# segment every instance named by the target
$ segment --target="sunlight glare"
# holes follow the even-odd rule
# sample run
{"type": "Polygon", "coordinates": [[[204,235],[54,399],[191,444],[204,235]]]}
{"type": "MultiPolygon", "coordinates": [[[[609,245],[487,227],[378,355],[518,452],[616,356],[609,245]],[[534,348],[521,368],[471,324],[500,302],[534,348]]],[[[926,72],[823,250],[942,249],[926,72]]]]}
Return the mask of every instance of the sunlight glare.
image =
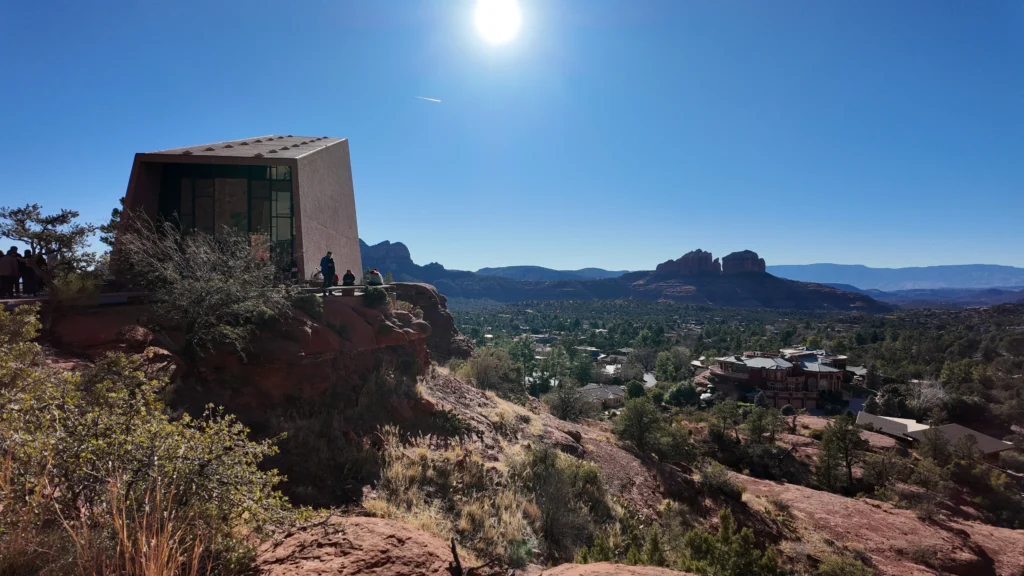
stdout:
{"type": "Polygon", "coordinates": [[[516,35],[521,24],[521,13],[517,0],[477,0],[475,12],[475,23],[479,32],[485,40],[493,44],[501,44],[512,40],[516,35]]]}

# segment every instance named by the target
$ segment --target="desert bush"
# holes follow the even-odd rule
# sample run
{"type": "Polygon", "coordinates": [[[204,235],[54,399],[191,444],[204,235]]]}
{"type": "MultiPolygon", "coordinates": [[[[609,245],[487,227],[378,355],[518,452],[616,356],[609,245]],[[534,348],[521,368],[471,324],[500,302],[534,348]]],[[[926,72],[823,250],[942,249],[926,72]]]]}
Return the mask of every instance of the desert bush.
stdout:
{"type": "Polygon", "coordinates": [[[522,365],[515,363],[505,351],[493,347],[475,351],[473,355],[459,371],[459,376],[468,377],[476,387],[494,392],[504,399],[518,403],[524,402],[527,396],[522,365]]]}
{"type": "Polygon", "coordinates": [[[1000,453],[999,458],[999,462],[1001,466],[1009,470],[1020,473],[1024,473],[1024,452],[1017,450],[1011,450],[1000,453]]]}
{"type": "Polygon", "coordinates": [[[544,396],[543,400],[549,407],[551,414],[562,420],[571,421],[577,421],[592,414],[594,411],[591,406],[584,398],[579,388],[573,382],[563,382],[549,393],[544,396]]]}
{"type": "Polygon", "coordinates": [[[817,576],[872,576],[875,572],[872,568],[855,559],[846,556],[832,555],[827,555],[821,562],[814,574],[817,576]]]}
{"type": "Polygon", "coordinates": [[[379,309],[386,308],[391,302],[390,297],[384,288],[377,286],[370,286],[365,289],[363,300],[364,307],[365,306],[372,309],[379,309]]]}
{"type": "Polygon", "coordinates": [[[665,419],[660,411],[648,397],[645,396],[629,400],[622,412],[615,420],[613,430],[619,438],[632,444],[641,452],[648,453],[656,448],[658,440],[665,428],[665,419]]]}
{"type": "Polygon", "coordinates": [[[247,428],[210,406],[202,417],[170,418],[161,397],[168,382],[147,377],[138,361],[114,354],[79,374],[57,370],[41,362],[40,348],[31,341],[38,329],[34,308],[22,307],[12,313],[0,312],[0,452],[6,456],[0,491],[0,567],[15,573],[7,560],[28,547],[38,550],[29,561],[39,570],[65,571],[63,567],[85,561],[111,567],[129,557],[150,554],[134,536],[127,543],[120,540],[125,534],[137,536],[157,527],[139,524],[156,505],[179,522],[174,541],[163,540],[170,558],[178,558],[185,548],[196,553],[195,562],[204,567],[220,566],[228,572],[242,568],[252,559],[248,536],[289,519],[287,504],[274,489],[281,477],[258,468],[262,460],[277,450],[268,442],[250,442],[247,428]]]}
{"type": "Polygon", "coordinates": [[[599,471],[594,466],[544,446],[523,448],[509,457],[505,465],[485,464],[470,444],[454,444],[424,437],[402,441],[397,428],[385,426],[380,433],[383,443],[381,475],[374,494],[363,503],[373,515],[399,518],[424,528],[446,539],[454,535],[479,558],[494,559],[509,567],[523,566],[530,558],[529,552],[536,541],[548,558],[571,559],[580,545],[591,537],[595,520],[604,521],[612,516],[599,471]]]}
{"type": "Polygon", "coordinates": [[[670,391],[667,396],[668,403],[674,406],[680,407],[694,404],[698,398],[698,393],[692,382],[685,382],[679,384],[670,391]]]}
{"type": "Polygon", "coordinates": [[[100,282],[95,273],[85,272],[71,272],[55,278],[49,290],[49,302],[51,306],[57,308],[92,305],[99,301],[100,289],[100,282]]]}
{"type": "Polygon", "coordinates": [[[594,518],[606,519],[611,516],[599,471],[593,465],[563,454],[546,445],[534,448],[526,449],[510,463],[511,474],[521,488],[531,494],[540,513],[535,522],[535,530],[543,539],[548,557],[565,560],[572,559],[580,546],[589,539],[594,529],[594,518]]]}
{"type": "Polygon", "coordinates": [[[183,233],[171,222],[153,223],[146,219],[133,217],[119,236],[119,248],[114,266],[119,278],[136,288],[147,292],[154,311],[161,324],[184,330],[187,352],[201,354],[218,344],[226,344],[241,352],[257,326],[288,309],[291,288],[278,278],[275,265],[268,259],[259,257],[250,235],[223,230],[216,236],[200,233],[183,233]]]}
{"type": "Polygon", "coordinates": [[[642,397],[646,395],[646,390],[642,381],[636,380],[631,380],[626,385],[626,395],[628,399],[633,399],[642,397]]]}
{"type": "Polygon", "coordinates": [[[287,479],[282,484],[282,489],[294,502],[304,505],[324,507],[360,500],[363,486],[370,484],[376,479],[379,468],[377,453],[364,440],[358,440],[348,432],[350,426],[340,402],[330,399],[325,401],[303,403],[277,411],[270,416],[266,435],[279,438],[280,452],[267,460],[268,464],[281,471],[287,479]]]}
{"type": "Polygon", "coordinates": [[[681,568],[695,573],[700,576],[774,576],[778,569],[775,549],[770,547],[763,551],[757,548],[753,532],[748,528],[737,531],[735,522],[730,511],[726,508],[720,512],[718,530],[717,534],[698,529],[690,531],[683,540],[685,550],[681,568]]]}
{"type": "Polygon", "coordinates": [[[700,484],[705,490],[719,494],[737,501],[741,499],[745,490],[743,486],[733,481],[727,468],[714,460],[705,459],[697,463],[697,467],[698,471],[700,484]]]}
{"type": "Polygon", "coordinates": [[[295,296],[290,299],[290,304],[296,309],[304,313],[316,321],[321,321],[323,317],[323,298],[318,294],[304,294],[295,296]]]}
{"type": "Polygon", "coordinates": [[[656,388],[651,391],[650,396],[651,400],[656,406],[660,406],[664,402],[665,394],[663,390],[656,388]]]}

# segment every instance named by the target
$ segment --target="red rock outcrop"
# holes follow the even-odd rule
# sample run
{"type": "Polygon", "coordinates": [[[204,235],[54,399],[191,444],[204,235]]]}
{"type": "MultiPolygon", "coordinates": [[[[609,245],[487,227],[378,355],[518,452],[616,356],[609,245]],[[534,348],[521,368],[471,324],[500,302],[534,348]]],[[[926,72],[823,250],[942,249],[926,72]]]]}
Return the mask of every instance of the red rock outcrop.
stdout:
{"type": "Polygon", "coordinates": [[[313,574],[346,576],[350,575],[385,576],[446,576],[451,574],[447,569],[452,558],[448,544],[436,537],[411,526],[383,519],[358,517],[331,518],[325,526],[306,529],[289,534],[281,541],[266,545],[259,551],[258,562],[262,574],[266,576],[302,576],[313,574]]]}
{"type": "Polygon", "coordinates": [[[722,274],[730,274],[742,272],[766,272],[766,266],[764,258],[759,258],[757,253],[750,250],[745,250],[732,253],[722,258],[722,274]]]}
{"type": "Polygon", "coordinates": [[[446,306],[446,298],[430,284],[397,282],[393,284],[398,299],[409,303],[423,311],[423,319],[430,327],[426,327],[413,323],[411,327],[421,332],[427,329],[426,344],[435,360],[442,362],[452,358],[466,359],[473,353],[472,341],[459,333],[452,316],[446,306]]]}
{"type": "Polygon", "coordinates": [[[178,401],[187,407],[200,408],[210,403],[223,407],[251,426],[259,426],[272,410],[295,400],[313,400],[330,395],[346,406],[356,406],[364,381],[388,358],[397,359],[408,368],[422,374],[431,363],[426,341],[429,327],[418,326],[425,323],[411,319],[404,326],[400,320],[387,318],[378,311],[348,304],[340,299],[326,298],[322,320],[317,322],[297,310],[262,327],[253,336],[243,353],[230,349],[216,349],[186,363],[173,353],[182,352],[172,344],[180,338],[146,328],[148,309],[140,305],[82,307],[52,318],[48,334],[55,347],[90,358],[97,358],[111,351],[143,353],[151,341],[171,351],[164,354],[175,358],[180,365],[173,373],[185,376],[176,391],[178,401]]]}
{"type": "Polygon", "coordinates": [[[721,272],[717,259],[712,260],[712,254],[699,249],[685,254],[677,260],[670,260],[658,265],[655,272],[657,275],[672,276],[690,276],[699,274],[716,273],[721,272]]]}

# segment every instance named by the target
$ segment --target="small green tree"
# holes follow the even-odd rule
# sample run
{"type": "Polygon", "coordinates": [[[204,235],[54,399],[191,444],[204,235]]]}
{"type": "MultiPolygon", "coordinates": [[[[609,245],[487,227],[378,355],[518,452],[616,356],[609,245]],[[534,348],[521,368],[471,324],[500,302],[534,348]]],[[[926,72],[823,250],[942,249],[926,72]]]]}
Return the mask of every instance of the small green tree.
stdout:
{"type": "Polygon", "coordinates": [[[818,484],[827,491],[836,492],[843,486],[843,479],[841,469],[842,465],[840,453],[837,441],[834,436],[825,436],[819,444],[817,457],[814,469],[815,478],[818,484]]]}
{"type": "Polygon", "coordinates": [[[664,392],[660,389],[654,388],[649,395],[655,405],[660,405],[664,402],[665,396],[664,392]]]}
{"type": "Polygon", "coordinates": [[[125,197],[121,197],[119,201],[119,206],[111,210],[111,217],[109,221],[99,226],[98,230],[100,234],[100,240],[110,248],[114,247],[116,240],[116,236],[125,202],[125,197]]]}
{"type": "Polygon", "coordinates": [[[629,400],[622,412],[615,420],[613,430],[620,439],[632,443],[641,453],[647,453],[655,449],[657,441],[663,432],[665,427],[664,416],[649,398],[645,396],[629,400]]]}
{"type": "Polygon", "coordinates": [[[688,532],[683,539],[684,556],[680,564],[681,569],[693,572],[701,576],[776,576],[778,569],[778,565],[775,549],[770,547],[763,552],[757,548],[753,532],[748,527],[738,531],[732,515],[728,508],[723,508],[719,515],[719,527],[716,535],[699,529],[688,532]]]}
{"type": "Polygon", "coordinates": [[[83,272],[96,264],[96,254],[86,251],[89,239],[96,231],[95,225],[78,223],[79,211],[64,209],[55,214],[44,215],[40,204],[28,204],[23,207],[0,207],[0,237],[6,238],[26,244],[33,253],[57,257],[56,269],[48,272],[58,277],[69,274],[83,272]]]}
{"type": "Polygon", "coordinates": [[[657,526],[654,526],[651,530],[646,543],[643,554],[643,563],[647,565],[663,567],[667,566],[668,562],[661,543],[660,534],[657,526]]]}
{"type": "Polygon", "coordinates": [[[823,444],[826,439],[833,440],[837,447],[840,458],[847,475],[847,485],[853,485],[853,467],[859,460],[860,454],[867,446],[866,442],[860,438],[860,430],[854,426],[853,419],[847,416],[840,416],[826,427],[823,439],[823,444]]]}
{"type": "Polygon", "coordinates": [[[646,395],[646,390],[642,381],[632,380],[626,386],[626,394],[628,399],[638,398],[646,395]]]}
{"type": "Polygon", "coordinates": [[[668,395],[668,404],[679,407],[694,404],[698,398],[698,394],[697,390],[691,382],[685,382],[678,385],[671,390],[668,395]]]}
{"type": "Polygon", "coordinates": [[[863,408],[864,412],[868,414],[874,415],[878,415],[881,409],[881,406],[875,395],[871,395],[865,402],[863,408]]]}
{"type": "Polygon", "coordinates": [[[761,408],[768,408],[772,407],[763,391],[759,391],[756,395],[754,401],[755,406],[761,408]]]}
{"type": "Polygon", "coordinates": [[[865,377],[865,386],[872,390],[879,390],[882,385],[882,379],[880,371],[875,364],[870,364],[867,369],[865,377]]]}
{"type": "Polygon", "coordinates": [[[735,441],[739,443],[738,427],[742,420],[742,416],[738,405],[733,399],[718,403],[711,409],[711,431],[717,434],[725,435],[730,432],[734,433],[735,441]]]}
{"type": "Polygon", "coordinates": [[[553,388],[555,389],[544,397],[544,401],[549,407],[551,414],[560,419],[568,421],[576,421],[586,416],[591,410],[578,387],[573,382],[564,382],[553,388]]]}
{"type": "Polygon", "coordinates": [[[774,443],[777,434],[781,432],[784,424],[781,414],[773,408],[768,408],[756,407],[746,419],[744,425],[751,440],[755,442],[763,442],[774,443]]]}

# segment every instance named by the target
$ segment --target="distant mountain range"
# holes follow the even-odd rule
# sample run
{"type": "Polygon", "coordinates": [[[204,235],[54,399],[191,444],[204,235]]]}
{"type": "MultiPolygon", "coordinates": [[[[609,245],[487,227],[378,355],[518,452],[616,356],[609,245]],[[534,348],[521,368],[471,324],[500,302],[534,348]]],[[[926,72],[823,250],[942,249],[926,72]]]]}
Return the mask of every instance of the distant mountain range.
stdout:
{"type": "Polygon", "coordinates": [[[407,247],[403,243],[385,241],[372,246],[360,241],[363,268],[375,268],[399,281],[431,283],[445,296],[504,301],[626,299],[662,300],[723,306],[858,311],[873,313],[890,311],[893,307],[862,294],[823,285],[786,280],[765,272],[764,261],[751,251],[738,252],[712,261],[710,253],[699,251],[689,253],[678,260],[665,262],[653,271],[630,272],[616,277],[587,279],[525,280],[446,269],[436,262],[421,266],[414,263],[407,247]]]}
{"type": "Polygon", "coordinates": [[[966,288],[990,288],[1019,289],[1024,287],[1024,268],[997,265],[977,264],[898,268],[872,268],[861,265],[823,264],[767,266],[766,271],[777,276],[799,281],[856,286],[863,290],[874,289],[886,291],[926,289],[966,288]]]}
{"type": "Polygon", "coordinates": [[[630,271],[610,271],[598,268],[587,268],[576,270],[557,270],[536,266],[510,266],[506,267],[482,268],[476,271],[477,275],[500,277],[518,280],[541,281],[568,280],[584,280],[614,278],[621,276],[630,271]]]}
{"type": "Polygon", "coordinates": [[[837,289],[864,294],[882,302],[905,308],[963,308],[988,306],[1007,303],[1024,302],[1024,290],[988,288],[983,289],[971,288],[912,289],[908,290],[883,291],[875,289],[863,289],[847,284],[825,284],[837,289]]]}

